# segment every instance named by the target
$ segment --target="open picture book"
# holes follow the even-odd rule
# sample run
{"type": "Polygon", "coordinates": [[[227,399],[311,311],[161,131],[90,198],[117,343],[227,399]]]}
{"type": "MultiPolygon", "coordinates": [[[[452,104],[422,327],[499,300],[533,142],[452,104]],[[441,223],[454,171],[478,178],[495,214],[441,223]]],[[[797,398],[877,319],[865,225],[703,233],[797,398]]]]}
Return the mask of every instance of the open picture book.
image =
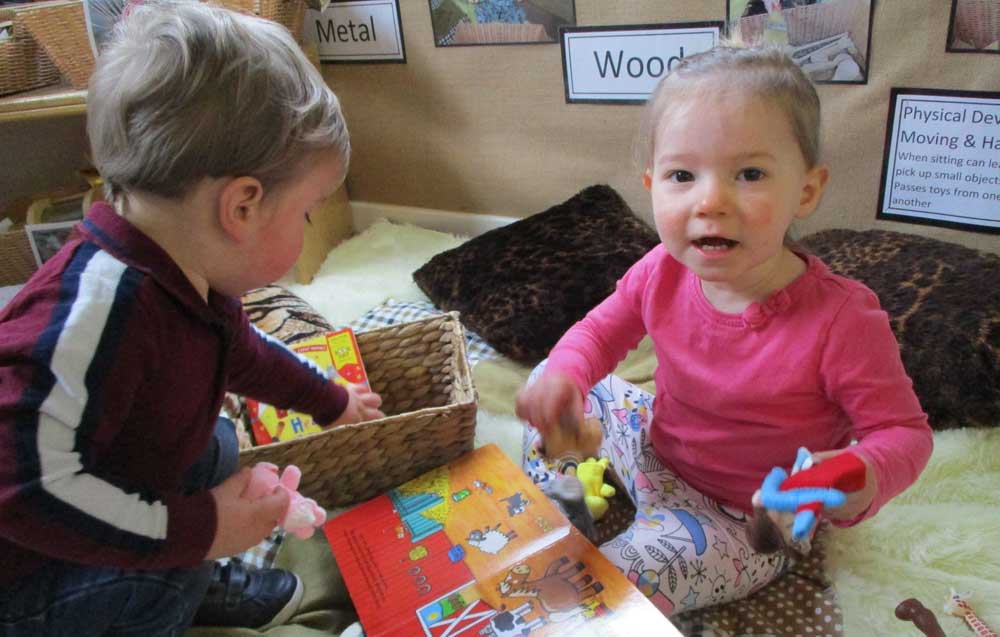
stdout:
{"type": "Polygon", "coordinates": [[[487,637],[565,635],[635,636],[636,630],[664,637],[681,634],[568,520],[498,447],[489,444],[329,520],[324,529],[367,636],[480,636],[487,637]]]}

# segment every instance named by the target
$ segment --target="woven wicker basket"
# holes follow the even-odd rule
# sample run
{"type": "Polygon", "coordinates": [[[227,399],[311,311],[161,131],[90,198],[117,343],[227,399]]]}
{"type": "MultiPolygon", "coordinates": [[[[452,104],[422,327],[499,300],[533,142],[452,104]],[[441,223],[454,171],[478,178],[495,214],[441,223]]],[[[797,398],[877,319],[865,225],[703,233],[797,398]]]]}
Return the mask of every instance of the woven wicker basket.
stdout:
{"type": "Polygon", "coordinates": [[[0,234],[0,286],[21,284],[27,281],[37,269],[29,239],[24,229],[22,228],[0,234]]]}
{"type": "Polygon", "coordinates": [[[0,23],[11,23],[10,37],[0,40],[0,80],[0,96],[39,88],[59,83],[61,76],[58,69],[31,35],[23,21],[19,19],[19,12],[12,8],[0,9],[0,23]]]}
{"type": "Polygon", "coordinates": [[[453,312],[422,320],[360,333],[356,336],[372,389],[382,396],[385,419],[340,427],[298,439],[247,449],[240,453],[240,465],[250,465],[264,460],[281,466],[295,463],[304,473],[299,491],[328,508],[347,506],[370,498],[472,450],[476,420],[476,396],[466,355],[464,332],[457,313],[453,312]]]}

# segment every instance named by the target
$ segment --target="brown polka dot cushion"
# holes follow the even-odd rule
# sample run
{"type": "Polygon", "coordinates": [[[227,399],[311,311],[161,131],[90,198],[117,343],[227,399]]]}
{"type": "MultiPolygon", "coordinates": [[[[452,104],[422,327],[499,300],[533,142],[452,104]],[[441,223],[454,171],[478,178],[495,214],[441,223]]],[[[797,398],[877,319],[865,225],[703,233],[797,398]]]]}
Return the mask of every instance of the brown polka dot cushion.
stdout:
{"type": "Polygon", "coordinates": [[[825,524],[816,535],[810,555],[793,565],[788,572],[764,588],[745,599],[684,614],[670,619],[688,637],[751,636],[792,637],[843,637],[843,619],[833,588],[823,569],[828,528],[825,524]]]}
{"type": "Polygon", "coordinates": [[[857,231],[838,229],[819,232],[803,239],[801,244],[819,257],[835,272],[861,281],[877,293],[901,348],[902,361],[914,384],[914,389],[935,430],[974,426],[995,426],[1000,423],[1000,284],[1000,256],[977,251],[956,244],[904,233],[879,230],[857,231]]]}
{"type": "Polygon", "coordinates": [[[614,290],[615,283],[633,263],[658,243],[657,234],[634,215],[620,195],[607,185],[590,186],[563,203],[504,227],[483,234],[451,250],[438,254],[412,274],[416,284],[442,310],[460,312],[462,322],[499,352],[519,362],[534,363],[544,358],[562,334],[614,290]]]}

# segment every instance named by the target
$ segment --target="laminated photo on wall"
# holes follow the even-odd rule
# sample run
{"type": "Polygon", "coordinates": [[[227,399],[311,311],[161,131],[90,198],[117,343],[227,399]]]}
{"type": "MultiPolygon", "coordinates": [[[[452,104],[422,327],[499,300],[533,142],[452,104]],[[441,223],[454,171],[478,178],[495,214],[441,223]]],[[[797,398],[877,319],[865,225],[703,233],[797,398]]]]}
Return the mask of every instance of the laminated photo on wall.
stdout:
{"type": "Polygon", "coordinates": [[[25,225],[25,231],[28,237],[36,264],[39,268],[49,259],[56,254],[69,239],[78,222],[77,220],[25,225]]]}
{"type": "Polygon", "coordinates": [[[554,43],[559,41],[559,28],[576,25],[575,0],[428,0],[430,9],[435,45],[439,47],[447,46],[536,43],[554,43]]]}
{"type": "Polygon", "coordinates": [[[816,83],[867,84],[872,23],[872,0],[727,0],[727,21],[731,35],[738,35],[741,40],[751,42],[768,42],[787,47],[789,54],[816,83]]]}
{"type": "Polygon", "coordinates": [[[951,14],[950,18],[946,51],[965,53],[1000,53],[1000,0],[952,0],[951,14]]]}

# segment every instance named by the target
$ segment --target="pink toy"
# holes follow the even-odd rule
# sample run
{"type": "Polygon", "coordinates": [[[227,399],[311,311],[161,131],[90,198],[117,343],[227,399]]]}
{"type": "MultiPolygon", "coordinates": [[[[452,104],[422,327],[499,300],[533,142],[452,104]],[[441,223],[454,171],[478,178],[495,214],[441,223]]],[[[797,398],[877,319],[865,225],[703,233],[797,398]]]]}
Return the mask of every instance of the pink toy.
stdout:
{"type": "Polygon", "coordinates": [[[295,465],[288,465],[280,475],[278,467],[272,463],[262,462],[251,467],[251,478],[242,494],[244,498],[257,499],[270,493],[277,487],[285,489],[290,496],[289,507],[279,524],[282,528],[302,539],[306,539],[312,536],[315,530],[326,521],[326,511],[313,500],[302,496],[297,490],[301,477],[301,471],[295,465]]]}

